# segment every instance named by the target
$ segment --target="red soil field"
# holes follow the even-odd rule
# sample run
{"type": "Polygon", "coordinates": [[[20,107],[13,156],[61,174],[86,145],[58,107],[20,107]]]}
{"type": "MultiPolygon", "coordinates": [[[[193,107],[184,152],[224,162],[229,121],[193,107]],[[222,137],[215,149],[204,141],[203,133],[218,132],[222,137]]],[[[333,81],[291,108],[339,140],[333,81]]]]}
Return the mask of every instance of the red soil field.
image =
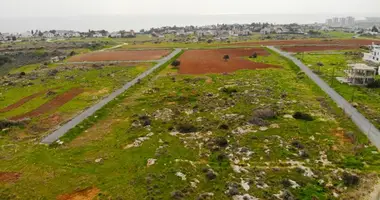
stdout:
{"type": "Polygon", "coordinates": [[[33,99],[44,94],[50,90],[46,90],[48,91],[42,91],[31,95],[23,98],[18,101],[17,102],[2,109],[0,109],[0,113],[2,113],[10,111],[19,107],[33,99]]]}
{"type": "Polygon", "coordinates": [[[21,176],[21,173],[13,172],[0,172],[0,182],[7,183],[14,182],[18,180],[21,176]]]}
{"type": "Polygon", "coordinates": [[[355,46],[369,45],[373,43],[371,42],[380,43],[380,41],[379,40],[359,39],[344,39],[336,40],[338,39],[332,40],[327,40],[317,39],[315,40],[271,40],[265,41],[249,42],[245,42],[230,44],[225,44],[229,46],[233,45],[237,46],[252,45],[314,45],[319,45],[323,44],[330,45],[334,44],[337,45],[337,44],[344,45],[357,45],[355,46]]]}
{"type": "Polygon", "coordinates": [[[35,117],[54,110],[62,106],[83,92],[84,90],[80,88],[74,88],[58,96],[46,103],[42,105],[34,110],[24,114],[17,116],[11,118],[11,120],[18,120],[31,117],[35,117]]]}
{"type": "Polygon", "coordinates": [[[282,50],[290,52],[302,52],[317,51],[334,50],[346,50],[357,49],[360,47],[358,46],[335,46],[331,45],[329,46],[285,46],[281,47],[282,50]]]}
{"type": "Polygon", "coordinates": [[[247,48],[245,49],[225,49],[203,50],[190,50],[185,52],[179,59],[181,63],[179,71],[180,74],[196,74],[219,73],[228,73],[236,71],[242,69],[254,69],[273,68],[277,68],[281,66],[272,65],[261,63],[255,63],[242,57],[247,57],[251,55],[255,52],[260,56],[270,55],[265,49],[259,48],[247,48]],[[225,54],[229,55],[230,59],[226,62],[223,58],[225,54]]]}
{"type": "Polygon", "coordinates": [[[75,56],[70,58],[68,61],[71,62],[82,62],[86,61],[90,62],[105,61],[130,61],[137,60],[135,61],[153,60],[157,60],[167,55],[172,51],[169,50],[133,50],[129,51],[111,51],[97,52],[80,55],[75,56]]]}

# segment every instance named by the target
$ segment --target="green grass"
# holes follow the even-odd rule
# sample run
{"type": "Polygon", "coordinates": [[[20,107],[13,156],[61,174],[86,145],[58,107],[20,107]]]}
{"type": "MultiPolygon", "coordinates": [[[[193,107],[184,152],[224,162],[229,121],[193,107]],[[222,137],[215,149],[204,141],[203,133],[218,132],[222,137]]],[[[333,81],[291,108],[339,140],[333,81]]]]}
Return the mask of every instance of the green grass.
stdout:
{"type": "Polygon", "coordinates": [[[358,34],[345,32],[339,31],[331,31],[329,32],[323,32],[323,34],[331,37],[334,38],[348,39],[353,37],[358,34]]]}
{"type": "MultiPolygon", "coordinates": [[[[0,138],[0,145],[8,147],[0,149],[3,159],[0,163],[0,171],[13,171],[22,173],[20,180],[11,184],[1,184],[0,195],[5,199],[54,199],[59,195],[94,186],[100,189],[99,199],[171,199],[172,191],[181,191],[186,199],[196,199],[200,193],[210,192],[214,194],[213,199],[232,199],[225,194],[229,182],[241,183],[241,179],[251,180],[250,190],[246,192],[239,185],[239,191],[263,199],[271,199],[281,190],[287,189],[298,199],[334,199],[332,189],[324,184],[319,184],[317,180],[331,181],[334,187],[343,189],[340,172],[333,172],[338,167],[356,173],[363,180],[368,173],[378,173],[380,155],[372,153],[375,149],[367,139],[331,100],[308,78],[297,75],[299,69],[295,64],[271,52],[271,56],[257,58],[258,61],[270,64],[280,64],[283,68],[258,70],[241,70],[228,75],[212,74],[197,76],[176,74],[176,70],[167,65],[117,98],[62,138],[65,144],[52,147],[40,145],[27,139],[17,141],[17,151],[11,146],[6,146],[15,143],[13,138],[14,130],[0,138]],[[270,124],[277,124],[281,128],[270,128],[265,131],[260,131],[257,125],[250,126],[257,132],[252,131],[242,134],[234,134],[233,130],[244,127],[253,116],[253,110],[271,105],[277,112],[276,117],[266,120],[270,124]],[[296,169],[281,163],[288,160],[299,161],[314,172],[319,178],[312,178],[305,176],[296,169]],[[198,129],[199,135],[189,133],[175,136],[169,134],[172,128],[180,124],[191,124],[198,129]],[[297,111],[311,114],[315,120],[310,122],[284,118],[284,114],[292,114],[297,111]],[[351,132],[356,138],[353,143],[344,141],[333,133],[336,128],[341,128],[346,132],[351,132]],[[248,173],[235,173],[231,167],[232,162],[222,154],[233,154],[236,163],[247,168],[248,173]],[[151,132],[155,134],[149,139],[143,142],[140,147],[124,149],[124,147],[151,132]],[[209,142],[218,137],[225,137],[228,141],[229,148],[216,148],[209,142]],[[151,122],[150,127],[136,126],[131,125],[143,115],[149,116],[151,122]],[[291,144],[295,141],[299,141],[307,152],[309,161],[299,156],[299,150],[291,144]],[[170,109],[173,115],[167,120],[154,117],[156,113],[162,113],[162,109],[170,109]],[[207,180],[202,168],[211,168],[218,174],[214,180],[207,180]],[[333,165],[325,166],[317,162],[322,151],[326,152],[328,159],[333,165]],[[287,188],[281,183],[286,179],[291,179],[299,184],[300,188],[287,188]],[[246,159],[237,150],[244,146],[254,153],[246,159]],[[220,89],[227,86],[235,88],[236,92],[227,93],[220,89]],[[176,171],[186,174],[187,180],[183,181],[175,175],[176,171]],[[148,158],[157,158],[156,164],[146,167],[148,158]],[[259,182],[269,184],[269,188],[261,189],[256,187],[259,182]],[[196,188],[192,188],[190,184],[196,178],[199,182],[196,188]],[[192,161],[194,166],[188,162],[179,162],[175,159],[192,161]],[[227,125],[228,129],[218,128],[223,124],[227,125]],[[99,158],[104,159],[99,164],[94,161],[99,158]],[[270,154],[265,153],[265,149],[270,149],[270,154]],[[231,118],[226,114],[237,114],[231,118]]],[[[359,188],[349,187],[340,196],[356,191],[359,188]]]]}

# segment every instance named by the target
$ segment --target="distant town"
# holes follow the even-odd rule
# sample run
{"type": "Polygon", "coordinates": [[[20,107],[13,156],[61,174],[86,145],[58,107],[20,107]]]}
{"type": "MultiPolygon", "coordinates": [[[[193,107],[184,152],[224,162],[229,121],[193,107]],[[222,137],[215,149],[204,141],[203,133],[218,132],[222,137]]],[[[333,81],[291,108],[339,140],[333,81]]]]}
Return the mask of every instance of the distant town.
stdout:
{"type": "MultiPolygon", "coordinates": [[[[112,32],[105,30],[89,30],[86,32],[82,32],[70,30],[31,30],[21,33],[0,33],[0,42],[4,43],[18,40],[51,39],[78,38],[100,38],[104,37],[115,38],[133,38],[140,34],[148,34],[152,37],[160,38],[164,38],[169,34],[177,36],[214,37],[215,40],[225,40],[230,37],[247,36],[257,33],[264,35],[273,34],[317,34],[322,31],[326,32],[331,31],[340,31],[365,35],[379,35],[380,17],[368,17],[364,20],[355,20],[355,17],[348,16],[346,17],[334,17],[326,20],[326,23],[302,24],[285,24],[281,25],[266,23],[238,24],[223,24],[200,26],[186,26],[182,27],[172,26],[166,26],[157,28],[143,29],[139,31],[130,30],[128,31],[123,30],[112,32]]],[[[197,38],[192,41],[196,42],[197,38]]]]}

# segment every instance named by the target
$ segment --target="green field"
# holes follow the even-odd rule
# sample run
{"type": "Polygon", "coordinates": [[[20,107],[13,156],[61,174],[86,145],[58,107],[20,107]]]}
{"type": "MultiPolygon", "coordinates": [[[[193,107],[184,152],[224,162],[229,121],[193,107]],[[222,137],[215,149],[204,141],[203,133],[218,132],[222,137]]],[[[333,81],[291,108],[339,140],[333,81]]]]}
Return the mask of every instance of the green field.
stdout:
{"type": "Polygon", "coordinates": [[[322,55],[314,54],[315,55],[306,54],[304,55],[297,55],[296,57],[300,58],[302,62],[310,66],[310,68],[320,75],[329,85],[347,100],[352,103],[357,105],[357,109],[367,118],[378,128],[380,128],[380,117],[378,113],[380,113],[380,88],[370,88],[359,86],[351,86],[347,84],[339,83],[334,77],[345,77],[343,70],[347,69],[349,63],[362,62],[361,56],[345,55],[344,54],[338,55],[322,55]],[[322,67],[318,67],[317,64],[319,61],[325,65],[322,67]]]}
{"type": "MultiPolygon", "coordinates": [[[[86,189],[88,199],[219,199],[245,198],[274,199],[283,194],[294,199],[359,199],[362,192],[368,191],[366,184],[373,185],[380,169],[380,156],[367,139],[332,101],[310,80],[302,74],[294,64],[271,52],[272,56],[258,57],[255,61],[279,65],[283,68],[258,70],[242,70],[228,75],[208,74],[197,76],[181,75],[170,66],[166,66],[126,92],[62,138],[62,144],[44,146],[26,139],[16,141],[13,136],[25,128],[16,126],[0,137],[2,160],[0,164],[0,171],[18,172],[22,175],[17,181],[10,183],[0,183],[0,196],[4,199],[54,199],[63,194],[79,195],[81,190],[86,189]],[[363,183],[357,186],[356,177],[363,183]]],[[[95,70],[86,80],[77,82],[80,86],[98,91],[102,86],[111,88],[111,84],[97,78],[102,71],[95,70]]],[[[16,99],[17,92],[8,92],[9,97],[16,99]]],[[[66,87],[76,84],[69,82],[66,87]]],[[[9,104],[4,99],[3,106],[9,104]]],[[[117,70],[111,67],[110,71],[117,70]]]]}

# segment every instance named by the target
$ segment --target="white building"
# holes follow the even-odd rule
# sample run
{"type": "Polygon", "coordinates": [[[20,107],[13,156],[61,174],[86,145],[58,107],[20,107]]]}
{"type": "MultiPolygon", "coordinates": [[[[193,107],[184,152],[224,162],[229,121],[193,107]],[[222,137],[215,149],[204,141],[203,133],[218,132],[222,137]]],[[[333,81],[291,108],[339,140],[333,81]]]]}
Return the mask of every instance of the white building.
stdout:
{"type": "Polygon", "coordinates": [[[376,70],[375,68],[362,63],[359,63],[355,64],[351,64],[349,65],[350,69],[343,71],[347,74],[345,78],[341,77],[338,77],[337,80],[341,82],[347,83],[351,85],[366,85],[374,81],[375,80],[376,70]]]}
{"type": "Polygon", "coordinates": [[[364,53],[364,55],[363,60],[368,61],[374,62],[376,63],[380,63],[380,45],[375,45],[374,42],[371,46],[371,52],[369,53],[364,53]]]}

